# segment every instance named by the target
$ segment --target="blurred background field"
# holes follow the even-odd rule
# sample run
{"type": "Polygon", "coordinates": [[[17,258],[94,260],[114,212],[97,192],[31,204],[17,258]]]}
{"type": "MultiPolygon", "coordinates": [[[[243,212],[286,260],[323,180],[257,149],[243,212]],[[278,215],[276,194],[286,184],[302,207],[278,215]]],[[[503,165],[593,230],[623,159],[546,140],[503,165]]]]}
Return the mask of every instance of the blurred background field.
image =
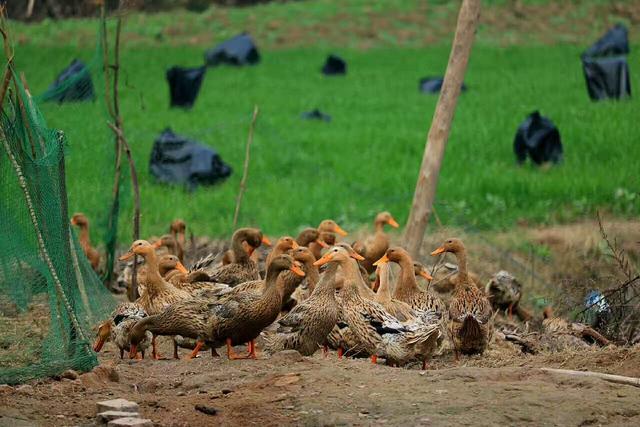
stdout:
{"type": "MultiPolygon", "coordinates": [[[[255,103],[261,108],[239,225],[258,225],[269,234],[291,233],[331,216],[350,229],[370,222],[377,211],[390,210],[402,225],[407,216],[428,129],[438,96],[418,93],[419,78],[444,73],[459,2],[392,1],[372,6],[360,0],[344,1],[338,9],[332,1],[313,1],[276,3],[240,8],[212,6],[202,12],[175,10],[146,14],[129,11],[123,33],[121,105],[125,128],[140,176],[142,203],[142,236],[161,233],[174,216],[185,219],[195,234],[229,236],[251,114],[255,103]],[[166,127],[215,147],[235,172],[226,182],[190,193],[181,188],[155,184],[147,168],[154,139],[166,127]],[[247,29],[254,37],[263,57],[259,66],[209,69],[193,110],[169,109],[169,95],[164,73],[172,65],[195,66],[202,64],[204,49],[247,29]],[[323,77],[319,71],[327,53],[337,53],[347,60],[349,68],[346,77],[323,77]],[[301,120],[300,114],[317,107],[334,118],[328,123],[301,120]]],[[[593,103],[588,96],[578,55],[616,21],[632,25],[640,20],[640,2],[608,2],[594,0],[577,2],[520,1],[483,1],[482,23],[465,80],[468,90],[460,98],[441,175],[436,208],[442,224],[469,229],[508,229],[517,224],[548,224],[592,217],[599,208],[616,216],[631,217],[640,213],[638,163],[640,156],[637,100],[593,103]],[[559,128],[566,153],[564,164],[548,169],[516,165],[512,145],[517,126],[534,109],[551,118],[559,128]]],[[[70,211],[83,211],[90,217],[104,217],[111,189],[113,143],[100,102],[41,106],[50,126],[64,130],[68,137],[67,174],[70,211]]],[[[86,18],[13,25],[17,67],[25,72],[32,92],[39,95],[74,57],[88,62],[94,55],[98,21],[86,18]]],[[[638,55],[632,44],[638,36],[631,30],[631,89],[639,88],[638,55]]],[[[127,203],[122,218],[128,224],[133,208],[127,203]]],[[[129,226],[120,228],[121,239],[129,240],[129,226]]]]}

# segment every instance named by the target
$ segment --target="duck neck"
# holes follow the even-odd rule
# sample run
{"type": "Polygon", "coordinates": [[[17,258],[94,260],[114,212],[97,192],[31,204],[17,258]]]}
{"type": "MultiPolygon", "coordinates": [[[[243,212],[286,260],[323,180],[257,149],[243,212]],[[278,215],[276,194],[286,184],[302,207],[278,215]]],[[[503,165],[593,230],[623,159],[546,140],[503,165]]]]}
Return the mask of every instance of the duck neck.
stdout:
{"type": "Polygon", "coordinates": [[[162,321],[161,315],[152,315],[144,318],[136,322],[130,333],[130,343],[136,345],[140,343],[145,337],[147,331],[149,331],[155,335],[170,335],[179,334],[179,331],[175,331],[172,327],[175,323],[171,322],[162,321]]]}
{"type": "MultiPolygon", "coordinates": [[[[311,282],[309,285],[313,294],[326,294],[335,297],[335,277],[338,267],[338,263],[329,263],[327,269],[324,273],[322,277],[317,280],[317,286],[314,282],[314,288],[311,288],[311,282]]],[[[316,269],[316,273],[317,275],[317,270],[314,265],[314,269],[316,269]]]]}
{"type": "Polygon", "coordinates": [[[146,273],[147,277],[147,285],[151,285],[157,289],[165,288],[167,284],[164,280],[160,274],[159,269],[158,260],[154,250],[148,252],[143,255],[147,269],[146,273]]]}
{"type": "Polygon", "coordinates": [[[379,234],[384,232],[384,222],[380,221],[378,221],[374,223],[375,232],[379,234]]]}
{"type": "Polygon", "coordinates": [[[232,249],[236,263],[248,262],[250,258],[249,257],[242,244],[244,240],[244,235],[238,234],[232,240],[232,249]]]}
{"type": "Polygon", "coordinates": [[[364,297],[371,298],[374,296],[373,292],[367,285],[361,275],[358,263],[353,258],[349,258],[341,263],[341,264],[345,277],[345,286],[350,282],[355,283],[359,293],[364,297]]]}
{"type": "Polygon", "coordinates": [[[378,298],[384,300],[391,300],[391,292],[389,282],[389,265],[386,263],[381,265],[381,269],[379,273],[379,287],[377,293],[378,298]]]}
{"type": "Polygon", "coordinates": [[[79,227],[80,230],[79,235],[79,241],[80,245],[84,248],[87,248],[91,246],[90,239],[89,225],[88,224],[84,224],[80,226],[79,227]]]}
{"type": "Polygon", "coordinates": [[[305,268],[306,278],[309,290],[311,293],[315,289],[316,285],[319,281],[319,272],[317,267],[313,265],[313,262],[305,262],[305,268]]]}
{"type": "Polygon", "coordinates": [[[464,248],[460,248],[455,254],[457,259],[458,267],[458,283],[468,283],[467,258],[466,251],[464,248]]]}
{"type": "Polygon", "coordinates": [[[406,295],[414,292],[419,289],[415,277],[414,269],[413,265],[412,260],[406,257],[402,257],[398,262],[399,266],[400,264],[401,272],[397,281],[395,290],[396,298],[400,297],[401,298],[406,295]]]}

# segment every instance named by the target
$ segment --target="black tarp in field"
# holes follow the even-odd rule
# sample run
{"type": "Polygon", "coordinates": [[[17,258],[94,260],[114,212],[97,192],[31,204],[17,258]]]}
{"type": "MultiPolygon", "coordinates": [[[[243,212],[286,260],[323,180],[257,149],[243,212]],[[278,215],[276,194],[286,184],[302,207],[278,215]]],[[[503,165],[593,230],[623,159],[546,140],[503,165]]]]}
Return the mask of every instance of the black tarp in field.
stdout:
{"type": "Polygon", "coordinates": [[[159,182],[171,184],[184,184],[188,189],[193,190],[200,184],[205,185],[211,185],[223,180],[231,175],[232,169],[229,165],[225,164],[217,152],[210,147],[199,143],[188,138],[174,133],[171,129],[165,129],[155,141],[151,153],[149,166],[150,172],[159,182]]]}
{"type": "Polygon", "coordinates": [[[538,111],[533,111],[518,128],[514,141],[514,150],[518,163],[524,163],[528,156],[535,164],[540,165],[547,162],[558,163],[562,161],[563,155],[563,150],[559,130],[551,120],[541,115],[538,111]]]}
{"type": "MultiPolygon", "coordinates": [[[[440,92],[444,79],[443,77],[425,77],[419,80],[419,91],[423,93],[436,94],[440,92]]],[[[462,92],[465,92],[467,89],[466,85],[463,82],[461,89],[462,92]]]]}
{"type": "Polygon", "coordinates": [[[246,33],[242,33],[221,43],[205,52],[205,63],[209,66],[215,66],[221,64],[228,64],[238,66],[257,64],[260,60],[260,55],[256,46],[250,35],[246,33]]]}
{"type": "Polygon", "coordinates": [[[631,96],[631,89],[628,64],[626,56],[629,52],[628,31],[624,26],[617,24],[581,55],[583,70],[590,98],[595,101],[606,99],[623,99],[631,96]]]}
{"type": "Polygon", "coordinates": [[[192,107],[199,92],[206,70],[206,66],[194,68],[186,68],[175,66],[166,71],[166,76],[170,91],[170,106],[175,107],[173,106],[188,108],[192,107]]]}
{"type": "Polygon", "coordinates": [[[324,75],[330,75],[328,76],[337,75],[345,75],[347,72],[347,64],[345,60],[336,55],[330,54],[327,58],[321,70],[324,75]]]}
{"type": "Polygon", "coordinates": [[[94,100],[95,98],[94,88],[89,71],[82,61],[74,58],[70,65],[60,73],[42,96],[45,101],[55,101],[60,103],[67,102],[94,100]]]}
{"type": "Polygon", "coordinates": [[[303,119],[312,120],[319,120],[327,122],[331,122],[332,118],[331,116],[327,114],[322,112],[318,109],[316,107],[316,109],[302,113],[301,116],[303,119]]]}

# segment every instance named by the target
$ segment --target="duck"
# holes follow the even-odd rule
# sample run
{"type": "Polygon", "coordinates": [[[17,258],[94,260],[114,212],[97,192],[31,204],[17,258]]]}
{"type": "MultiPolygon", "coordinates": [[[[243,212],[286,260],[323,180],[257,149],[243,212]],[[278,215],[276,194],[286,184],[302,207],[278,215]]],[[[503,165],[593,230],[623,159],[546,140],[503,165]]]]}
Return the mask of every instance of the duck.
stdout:
{"type": "Polygon", "coordinates": [[[100,254],[92,245],[90,240],[89,221],[87,217],[82,213],[75,213],[71,219],[71,224],[78,227],[80,231],[79,236],[79,243],[92,268],[95,272],[99,272],[100,260],[100,254]]]}
{"type": "Polygon", "coordinates": [[[259,271],[256,263],[250,257],[254,250],[262,244],[270,245],[270,241],[265,237],[259,229],[253,228],[240,228],[233,233],[232,240],[233,262],[210,270],[206,270],[213,282],[226,284],[230,286],[235,286],[243,282],[260,279],[259,271]],[[243,241],[246,245],[247,249],[243,246],[243,241]]]}
{"type": "MultiPolygon", "coordinates": [[[[143,256],[145,263],[145,270],[139,276],[140,280],[139,284],[140,296],[135,302],[144,309],[148,315],[154,315],[160,313],[167,307],[177,302],[190,297],[191,293],[186,290],[177,288],[163,279],[159,272],[158,261],[154,246],[145,240],[135,240],[128,251],[118,259],[123,262],[130,259],[137,255],[143,256]]],[[[155,360],[160,358],[157,349],[155,335],[152,340],[152,356],[155,360]]]]}
{"type": "Polygon", "coordinates": [[[180,219],[174,219],[171,223],[169,228],[169,232],[174,238],[181,247],[183,251],[186,244],[186,224],[184,220],[180,219]]]}
{"type": "Polygon", "coordinates": [[[376,280],[379,284],[376,294],[373,300],[374,301],[383,306],[386,311],[400,321],[402,322],[415,318],[415,311],[406,303],[393,298],[390,287],[389,272],[389,263],[382,263],[377,265],[376,274],[376,280]]]}
{"type": "Polygon", "coordinates": [[[206,342],[215,347],[226,344],[228,359],[257,358],[254,341],[263,329],[274,322],[279,314],[282,301],[281,291],[278,287],[277,280],[282,272],[289,270],[304,277],[304,273],[296,264],[292,257],[286,254],[282,254],[273,259],[267,270],[267,276],[263,281],[262,292],[240,292],[236,289],[216,299],[209,298],[205,290],[193,298],[173,304],[161,313],[143,319],[134,326],[131,335],[131,358],[135,357],[138,344],[146,332],[150,331],[155,335],[179,335],[197,340],[197,344],[188,358],[194,358],[206,342]],[[249,342],[247,356],[239,356],[233,350],[233,346],[249,342]]]}
{"type": "Polygon", "coordinates": [[[360,274],[356,261],[351,258],[344,248],[334,247],[315,264],[322,265],[328,263],[339,263],[345,274],[345,283],[341,292],[342,296],[342,316],[363,349],[371,355],[371,363],[377,363],[378,356],[386,359],[388,364],[397,365],[403,365],[414,360],[421,360],[425,369],[428,359],[436,349],[441,333],[439,316],[433,310],[409,321],[403,323],[386,311],[384,307],[377,302],[363,298],[360,294],[359,289],[360,274]]]}
{"type": "Polygon", "coordinates": [[[273,259],[279,255],[286,253],[290,250],[298,248],[299,246],[294,238],[290,236],[284,236],[279,238],[271,251],[266,258],[265,265],[268,266],[273,259]]]}
{"type": "Polygon", "coordinates": [[[499,311],[507,311],[509,318],[513,317],[514,308],[516,311],[522,295],[522,284],[512,275],[508,271],[501,270],[492,277],[485,287],[485,294],[490,302],[494,310],[499,311]]]}
{"type": "Polygon", "coordinates": [[[458,264],[458,274],[449,307],[449,322],[448,329],[457,361],[461,353],[466,355],[483,354],[490,342],[493,335],[493,327],[494,315],[491,304],[482,291],[478,289],[469,278],[467,274],[467,259],[466,250],[461,240],[456,238],[449,238],[439,247],[430,254],[434,256],[447,252],[452,253],[456,256],[458,264]]]}
{"type": "MultiPolygon", "coordinates": [[[[139,304],[129,302],[119,304],[109,318],[98,326],[97,334],[97,338],[93,348],[96,353],[101,351],[104,344],[109,341],[113,341],[120,350],[120,359],[124,359],[124,351],[130,352],[130,334],[131,330],[137,321],[147,317],[147,314],[139,304]]],[[[143,359],[152,339],[152,334],[148,331],[140,342],[138,347],[141,352],[143,359]]]]}
{"type": "MultiPolygon", "coordinates": [[[[320,234],[320,240],[326,243],[329,247],[335,244],[336,240],[336,234],[343,236],[347,236],[348,234],[345,230],[340,227],[334,220],[330,219],[326,219],[321,221],[317,229],[320,234]]],[[[310,242],[309,247],[316,258],[319,259],[322,255],[322,250],[324,246],[318,243],[314,242],[310,242]]]]}
{"type": "MultiPolygon", "coordinates": [[[[393,298],[406,303],[413,308],[424,311],[434,310],[438,313],[446,314],[446,308],[443,302],[436,296],[427,291],[420,289],[417,283],[413,261],[408,252],[402,247],[396,246],[388,249],[382,257],[374,263],[376,266],[388,262],[395,262],[400,266],[401,270],[396,282],[393,298]]],[[[432,280],[431,276],[425,272],[427,280],[432,280]]]]}
{"type": "MultiPolygon", "coordinates": [[[[269,354],[288,349],[296,350],[304,356],[311,356],[322,346],[327,354],[327,337],[338,321],[340,310],[336,299],[335,276],[338,265],[334,263],[324,274],[322,278],[312,290],[308,298],[300,302],[284,316],[275,322],[275,333],[264,333],[266,344],[265,349],[269,354]]],[[[307,250],[309,255],[313,256],[308,248],[300,247],[296,251],[307,250]]],[[[309,271],[317,270],[317,266],[309,271]]]]}
{"type": "Polygon", "coordinates": [[[300,232],[296,238],[296,243],[300,246],[308,247],[312,242],[316,243],[318,245],[322,248],[327,248],[330,246],[321,239],[320,233],[317,229],[311,228],[305,228],[300,232]]]}
{"type": "Polygon", "coordinates": [[[166,248],[167,253],[177,256],[181,263],[184,261],[184,252],[182,246],[178,242],[176,238],[171,234],[165,234],[158,239],[154,244],[157,249],[166,248]]]}
{"type": "Polygon", "coordinates": [[[305,276],[301,277],[289,271],[284,272],[279,279],[283,281],[283,299],[282,312],[290,311],[298,303],[303,301],[306,297],[300,294],[305,293],[310,296],[319,280],[319,272],[317,267],[313,265],[316,260],[311,251],[308,247],[298,246],[297,248],[290,250],[290,254],[295,260],[301,264],[301,268],[305,272],[305,276]],[[293,297],[295,293],[298,297],[293,297]]]}
{"type": "Polygon", "coordinates": [[[383,256],[389,247],[390,243],[390,239],[384,230],[384,226],[388,225],[394,228],[398,228],[400,226],[389,212],[386,211],[378,213],[374,220],[375,234],[362,242],[356,242],[352,245],[355,251],[365,258],[362,263],[366,271],[370,274],[374,272],[377,268],[372,264],[383,256]]]}

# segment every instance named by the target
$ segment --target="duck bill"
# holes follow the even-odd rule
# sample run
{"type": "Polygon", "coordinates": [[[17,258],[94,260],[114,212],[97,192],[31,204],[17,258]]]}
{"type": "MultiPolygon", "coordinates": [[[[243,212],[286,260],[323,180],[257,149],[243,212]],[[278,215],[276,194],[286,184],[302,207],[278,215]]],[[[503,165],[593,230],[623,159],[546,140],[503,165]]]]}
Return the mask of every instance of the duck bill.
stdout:
{"type": "Polygon", "coordinates": [[[381,264],[389,262],[389,259],[386,254],[385,255],[375,262],[374,261],[373,266],[377,266],[381,264]]]}
{"type": "Polygon", "coordinates": [[[418,274],[427,280],[431,281],[433,278],[429,273],[423,270],[418,274]]]}
{"type": "Polygon", "coordinates": [[[334,232],[342,236],[347,236],[348,234],[347,232],[338,225],[336,223],[335,229],[334,227],[334,232]]]}
{"type": "Polygon", "coordinates": [[[353,250],[350,254],[350,257],[358,261],[362,261],[366,259],[361,255],[354,251],[353,250]]]}
{"type": "Polygon", "coordinates": [[[327,248],[330,246],[322,240],[320,239],[316,239],[315,242],[323,248],[327,248]]]}
{"type": "Polygon", "coordinates": [[[305,272],[298,266],[296,265],[292,265],[292,266],[290,269],[293,273],[299,276],[303,277],[305,276],[305,272]]]}
{"type": "Polygon", "coordinates": [[[97,353],[98,352],[100,352],[103,346],[106,341],[106,339],[101,337],[98,337],[93,347],[93,351],[97,353]]]}
{"type": "Polygon", "coordinates": [[[188,271],[186,267],[180,262],[179,261],[176,265],[176,269],[182,273],[184,274],[188,274],[188,271]]]}
{"type": "Polygon", "coordinates": [[[292,249],[297,249],[301,246],[294,240],[292,243],[292,249]]]}
{"type": "Polygon", "coordinates": [[[261,240],[262,244],[264,244],[266,246],[270,246],[272,245],[270,240],[265,236],[263,236],[261,240]]]}
{"type": "Polygon", "coordinates": [[[333,257],[332,256],[331,254],[326,254],[312,264],[315,266],[321,266],[326,264],[331,261],[333,257]]]}
{"type": "Polygon", "coordinates": [[[433,251],[430,255],[432,256],[436,256],[445,252],[445,248],[442,246],[433,251]]]}
{"type": "Polygon", "coordinates": [[[135,255],[135,253],[131,250],[126,253],[118,258],[121,261],[125,261],[130,259],[134,257],[135,255]]]}
{"type": "Polygon", "coordinates": [[[399,228],[399,224],[397,222],[394,218],[390,218],[387,223],[392,227],[395,228],[399,228]]]}

